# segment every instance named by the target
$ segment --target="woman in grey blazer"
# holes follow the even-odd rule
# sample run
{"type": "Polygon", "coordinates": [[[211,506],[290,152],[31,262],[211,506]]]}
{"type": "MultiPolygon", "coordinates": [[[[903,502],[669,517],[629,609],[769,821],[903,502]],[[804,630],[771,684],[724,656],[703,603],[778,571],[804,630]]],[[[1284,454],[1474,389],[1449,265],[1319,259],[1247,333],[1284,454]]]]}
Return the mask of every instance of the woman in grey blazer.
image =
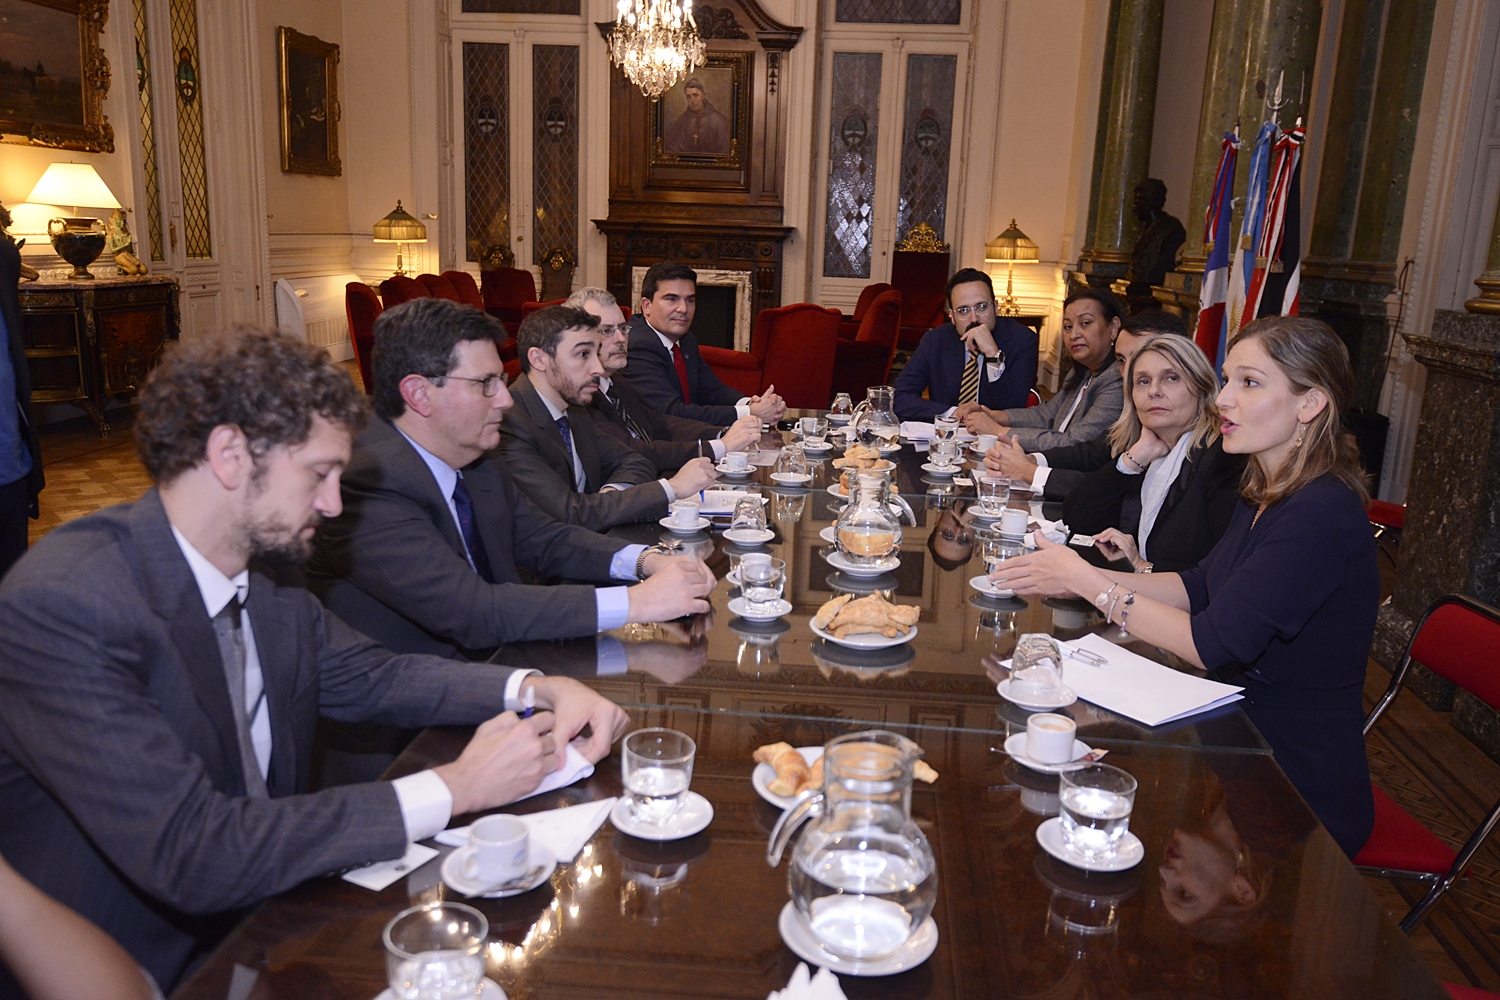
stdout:
{"type": "Polygon", "coordinates": [[[976,434],[1011,434],[1027,452],[1091,441],[1106,431],[1119,416],[1123,406],[1123,391],[1120,373],[1114,362],[1114,341],[1120,330],[1123,314],[1118,300],[1107,291],[1085,287],[1065,299],[1062,329],[1063,344],[1074,366],[1057,395],[1035,407],[992,410],[972,404],[960,408],[959,415],[968,430],[976,434]]]}

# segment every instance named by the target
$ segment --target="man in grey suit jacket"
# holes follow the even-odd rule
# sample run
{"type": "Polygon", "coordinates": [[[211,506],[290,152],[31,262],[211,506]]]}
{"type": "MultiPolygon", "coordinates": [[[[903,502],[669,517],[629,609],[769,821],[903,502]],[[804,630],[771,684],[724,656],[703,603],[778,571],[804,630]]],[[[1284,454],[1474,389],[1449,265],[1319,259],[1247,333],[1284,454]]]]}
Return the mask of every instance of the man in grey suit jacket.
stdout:
{"type": "Polygon", "coordinates": [[[710,459],[692,458],[670,479],[658,479],[653,462],[606,435],[596,433],[586,407],[597,390],[600,375],[598,319],[587,312],[565,306],[551,306],[533,312],[523,321],[516,340],[524,375],[510,387],[517,406],[501,426],[504,469],[535,503],[559,520],[601,531],[616,525],[662,518],[673,500],[698,493],[713,483],[716,476],[710,459]]]}
{"type": "Polygon", "coordinates": [[[0,593],[0,852],[27,880],[109,932],[169,991],[195,954],[212,945],[243,908],[332,870],[402,855],[409,843],[443,830],[452,815],[494,807],[525,794],[563,763],[562,744],[591,726],[584,754],[600,760],[628,721],[620,709],[572,681],[513,670],[388,652],[325,612],[311,595],[260,570],[305,558],[317,521],[340,512],[339,477],[366,406],[346,374],[320,350],[269,332],[240,330],[175,349],[142,389],[135,428],[138,452],[158,485],[136,503],[110,508],[55,529],[10,571],[0,593]],[[458,760],[402,779],[307,792],[313,729],[318,716],[404,725],[481,724],[458,760]],[[529,688],[542,711],[523,721],[508,712],[529,688]]]}
{"type": "Polygon", "coordinates": [[[385,311],[375,324],[373,362],[375,419],[355,442],[352,460],[342,479],[344,511],[323,525],[309,573],[312,589],[344,620],[391,650],[481,659],[501,643],[586,636],[629,623],[662,621],[709,610],[705,599],[716,579],[699,560],[670,557],[558,521],[532,503],[494,461],[481,461],[496,445],[511,402],[495,342],[503,327],[482,311],[442,299],[423,297],[385,311]],[[522,570],[537,578],[631,584],[635,586],[530,585],[523,582],[522,570]]]}

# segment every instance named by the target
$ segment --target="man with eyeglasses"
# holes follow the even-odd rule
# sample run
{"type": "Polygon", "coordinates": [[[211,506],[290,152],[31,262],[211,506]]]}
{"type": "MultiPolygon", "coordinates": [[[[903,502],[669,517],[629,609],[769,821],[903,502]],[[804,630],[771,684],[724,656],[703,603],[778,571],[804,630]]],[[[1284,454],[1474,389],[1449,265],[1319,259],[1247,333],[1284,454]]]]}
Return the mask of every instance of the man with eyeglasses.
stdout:
{"type": "Polygon", "coordinates": [[[964,268],[953,274],[944,291],[950,322],[927,332],[895,383],[895,409],[901,420],[930,421],[945,415],[961,419],[967,412],[980,406],[995,408],[1024,407],[1035,378],[1038,359],[1038,335],[1012,318],[998,316],[991,278],[978,269],[964,268]]]}

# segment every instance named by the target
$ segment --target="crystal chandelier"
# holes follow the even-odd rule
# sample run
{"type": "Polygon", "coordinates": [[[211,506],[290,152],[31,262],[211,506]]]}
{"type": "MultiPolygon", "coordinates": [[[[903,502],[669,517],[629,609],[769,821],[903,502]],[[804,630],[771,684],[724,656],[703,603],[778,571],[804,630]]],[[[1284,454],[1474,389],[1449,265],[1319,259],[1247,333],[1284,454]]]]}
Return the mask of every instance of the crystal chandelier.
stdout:
{"type": "Polygon", "coordinates": [[[699,34],[691,12],[692,0],[618,0],[616,25],[609,38],[610,58],[648,98],[656,99],[697,67],[705,63],[706,46],[699,34]]]}

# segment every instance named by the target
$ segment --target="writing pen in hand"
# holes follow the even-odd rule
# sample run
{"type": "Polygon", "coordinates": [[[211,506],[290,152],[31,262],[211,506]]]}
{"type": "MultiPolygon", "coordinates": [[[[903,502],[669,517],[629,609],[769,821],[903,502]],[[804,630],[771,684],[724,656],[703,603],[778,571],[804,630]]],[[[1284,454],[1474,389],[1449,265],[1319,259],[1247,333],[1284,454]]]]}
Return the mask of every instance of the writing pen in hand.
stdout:
{"type": "Polygon", "coordinates": [[[530,719],[534,713],[536,697],[534,688],[527,688],[523,697],[523,711],[521,719],[530,719]]]}

